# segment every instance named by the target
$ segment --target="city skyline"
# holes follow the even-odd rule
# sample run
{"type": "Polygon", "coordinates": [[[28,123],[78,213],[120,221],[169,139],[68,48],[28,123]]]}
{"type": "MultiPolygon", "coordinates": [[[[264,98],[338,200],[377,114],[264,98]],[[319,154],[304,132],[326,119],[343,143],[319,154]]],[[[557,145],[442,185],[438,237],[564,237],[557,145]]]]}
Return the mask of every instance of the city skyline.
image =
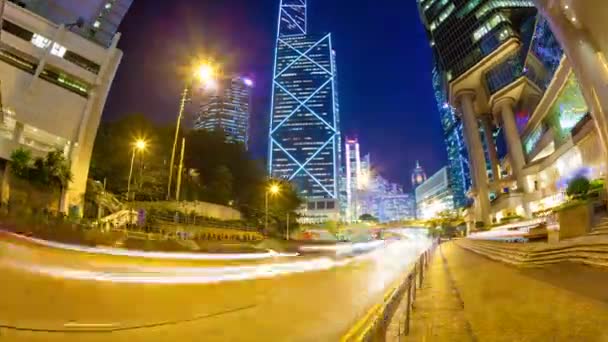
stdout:
{"type": "MultiPolygon", "coordinates": [[[[338,51],[337,60],[339,67],[342,136],[357,136],[366,143],[362,153],[372,153],[379,169],[387,178],[412,190],[409,179],[416,160],[420,159],[428,172],[436,171],[446,164],[445,149],[441,140],[441,129],[432,90],[430,64],[426,55],[411,54],[411,50],[426,50],[430,57],[430,50],[424,36],[424,31],[419,25],[414,3],[401,5],[405,16],[412,19],[395,26],[394,41],[412,41],[412,45],[390,47],[396,55],[382,56],[369,50],[376,44],[374,37],[382,33],[383,11],[378,10],[371,13],[376,26],[365,30],[356,25],[357,21],[370,15],[356,5],[343,17],[334,16],[339,5],[313,2],[308,10],[309,27],[314,26],[317,32],[333,32],[334,48],[338,51]],[[386,69],[404,58],[410,59],[411,63],[400,67],[396,73],[386,69]],[[413,88],[404,81],[413,76],[426,86],[413,88]],[[374,70],[367,70],[366,65],[375,65],[374,70]],[[384,142],[394,147],[385,149],[384,142]],[[396,148],[405,145],[407,150],[396,148]]],[[[252,97],[252,105],[250,151],[261,160],[266,154],[267,118],[270,105],[270,79],[272,75],[272,55],[275,33],[278,1],[264,0],[254,6],[238,0],[231,12],[222,11],[221,6],[195,4],[201,11],[184,11],[185,2],[176,1],[174,5],[145,6],[135,1],[132,9],[142,15],[128,18],[120,28],[125,59],[109,98],[104,120],[111,120],[128,113],[141,112],[161,123],[175,120],[179,99],[179,89],[183,86],[176,75],[180,58],[187,56],[186,46],[177,45],[168,38],[185,40],[190,48],[199,45],[216,53],[216,59],[226,62],[226,69],[252,76],[256,84],[252,97]],[[125,97],[139,91],[143,83],[124,77],[130,70],[144,75],[146,92],[154,94],[147,103],[135,103],[125,97]],[[152,57],[142,52],[153,47],[142,47],[141,29],[159,36],[155,47],[164,49],[159,56],[152,57]],[[183,25],[164,27],[161,12],[184,18],[183,25]],[[213,24],[229,15],[234,16],[235,27],[213,24]],[[215,37],[211,45],[207,36],[215,37]],[[167,60],[175,61],[167,66],[167,60]],[[259,19],[253,20],[250,15],[259,19]]]]}

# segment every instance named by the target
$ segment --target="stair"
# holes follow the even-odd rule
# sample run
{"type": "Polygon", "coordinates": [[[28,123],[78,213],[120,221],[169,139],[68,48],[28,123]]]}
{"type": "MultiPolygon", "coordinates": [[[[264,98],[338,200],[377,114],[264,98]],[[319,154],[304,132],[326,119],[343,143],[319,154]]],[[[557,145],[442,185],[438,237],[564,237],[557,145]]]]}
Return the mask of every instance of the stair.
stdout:
{"type": "Polygon", "coordinates": [[[592,227],[592,231],[587,235],[608,235],[608,217],[605,217],[601,219],[601,220],[596,226],[592,227]]]}

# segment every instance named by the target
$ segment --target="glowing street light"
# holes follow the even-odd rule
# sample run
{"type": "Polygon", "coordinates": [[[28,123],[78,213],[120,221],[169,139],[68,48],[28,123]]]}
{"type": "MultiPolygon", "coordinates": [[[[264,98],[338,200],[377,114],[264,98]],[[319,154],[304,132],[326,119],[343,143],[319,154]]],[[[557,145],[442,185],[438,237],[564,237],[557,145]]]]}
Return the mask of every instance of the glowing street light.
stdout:
{"type": "Polygon", "coordinates": [[[127,201],[130,197],[130,193],[131,181],[133,171],[135,155],[136,151],[143,153],[145,150],[147,146],[147,142],[145,140],[141,139],[137,139],[133,145],[132,156],[128,180],[127,195],[127,201]]]}
{"type": "Polygon", "coordinates": [[[277,183],[273,183],[266,189],[265,194],[265,230],[268,231],[268,221],[269,201],[269,194],[274,196],[278,194],[280,191],[280,187],[277,183]]]}
{"type": "Polygon", "coordinates": [[[279,193],[280,189],[280,187],[276,184],[274,184],[270,186],[269,191],[271,194],[275,195],[279,193]]]}
{"type": "Polygon", "coordinates": [[[202,83],[206,83],[215,79],[216,75],[215,69],[209,64],[200,64],[196,69],[196,75],[198,78],[202,83]]]}
{"type": "Polygon", "coordinates": [[[140,151],[146,150],[145,149],[147,145],[146,141],[142,139],[138,139],[135,144],[135,148],[140,151]]]}

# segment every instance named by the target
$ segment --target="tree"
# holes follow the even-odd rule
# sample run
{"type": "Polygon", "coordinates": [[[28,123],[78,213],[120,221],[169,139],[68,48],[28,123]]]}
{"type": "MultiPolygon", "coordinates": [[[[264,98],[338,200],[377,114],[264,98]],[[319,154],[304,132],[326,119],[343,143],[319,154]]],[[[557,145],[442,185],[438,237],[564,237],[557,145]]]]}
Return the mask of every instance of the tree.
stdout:
{"type": "Polygon", "coordinates": [[[10,165],[12,173],[16,176],[20,178],[27,179],[29,170],[31,166],[32,162],[32,158],[31,151],[23,148],[18,148],[12,152],[10,157],[11,161],[10,165]]]}
{"type": "Polygon", "coordinates": [[[209,191],[209,198],[214,202],[219,204],[228,205],[233,198],[233,182],[234,182],[232,174],[229,168],[225,165],[221,165],[216,167],[213,174],[212,181],[209,185],[208,189],[209,191]]]}
{"type": "Polygon", "coordinates": [[[171,149],[173,143],[174,125],[160,125],[156,124],[142,114],[126,115],[115,121],[102,123],[98,131],[91,161],[90,177],[99,181],[106,179],[108,191],[118,194],[126,194],[128,178],[134,142],[138,139],[144,139],[147,143],[145,151],[136,153],[136,157],[132,181],[132,186],[137,184],[136,198],[147,200],[161,200],[165,198],[171,149]]]}
{"type": "Polygon", "coordinates": [[[427,221],[431,229],[431,235],[436,236],[453,237],[456,233],[458,227],[464,224],[464,219],[460,211],[450,210],[445,210],[438,213],[435,217],[427,221]]]}
{"type": "Polygon", "coordinates": [[[379,221],[378,218],[374,217],[374,216],[368,213],[366,213],[361,215],[360,214],[359,220],[362,221],[373,222],[377,222],[379,221]]]}

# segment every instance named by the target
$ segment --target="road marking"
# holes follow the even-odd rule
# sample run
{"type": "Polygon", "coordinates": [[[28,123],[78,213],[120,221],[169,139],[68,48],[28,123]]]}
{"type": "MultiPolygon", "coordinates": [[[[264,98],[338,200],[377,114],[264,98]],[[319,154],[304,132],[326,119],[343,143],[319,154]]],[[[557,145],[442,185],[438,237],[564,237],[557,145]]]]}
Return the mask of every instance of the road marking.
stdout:
{"type": "Polygon", "coordinates": [[[69,322],[64,324],[64,327],[69,328],[93,329],[101,329],[105,328],[106,329],[115,328],[120,326],[120,323],[83,323],[73,322],[69,322]]]}

